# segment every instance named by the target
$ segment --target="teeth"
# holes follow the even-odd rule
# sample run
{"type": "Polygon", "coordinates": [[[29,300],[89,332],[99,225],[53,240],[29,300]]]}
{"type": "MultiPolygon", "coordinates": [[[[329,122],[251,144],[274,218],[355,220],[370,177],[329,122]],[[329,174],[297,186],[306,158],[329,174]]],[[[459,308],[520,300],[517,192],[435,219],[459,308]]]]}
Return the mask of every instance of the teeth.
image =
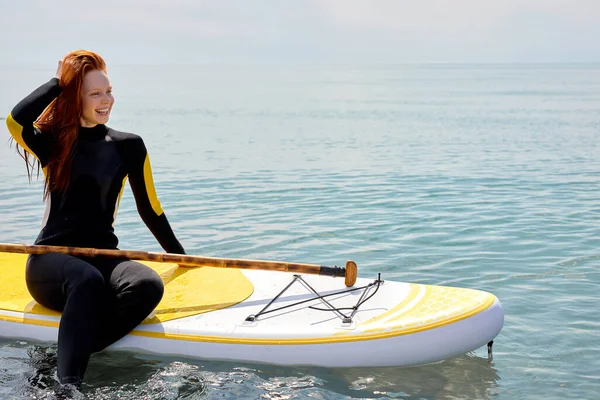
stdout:
{"type": "Polygon", "coordinates": [[[109,109],[107,108],[103,109],[98,109],[95,111],[101,114],[104,114],[108,112],[109,109]]]}

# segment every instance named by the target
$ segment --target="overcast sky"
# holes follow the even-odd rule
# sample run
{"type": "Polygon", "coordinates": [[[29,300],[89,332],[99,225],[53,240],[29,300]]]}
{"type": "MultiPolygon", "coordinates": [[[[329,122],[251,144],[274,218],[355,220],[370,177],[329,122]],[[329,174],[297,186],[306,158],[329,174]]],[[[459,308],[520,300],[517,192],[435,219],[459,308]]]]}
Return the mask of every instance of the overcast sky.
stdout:
{"type": "Polygon", "coordinates": [[[0,65],[49,64],[76,47],[98,51],[111,64],[177,64],[200,63],[268,64],[273,63],[342,63],[347,64],[443,62],[456,63],[479,62],[489,63],[500,62],[600,62],[600,0],[215,0],[211,1],[195,0],[0,0],[0,45],[2,49],[0,65]]]}

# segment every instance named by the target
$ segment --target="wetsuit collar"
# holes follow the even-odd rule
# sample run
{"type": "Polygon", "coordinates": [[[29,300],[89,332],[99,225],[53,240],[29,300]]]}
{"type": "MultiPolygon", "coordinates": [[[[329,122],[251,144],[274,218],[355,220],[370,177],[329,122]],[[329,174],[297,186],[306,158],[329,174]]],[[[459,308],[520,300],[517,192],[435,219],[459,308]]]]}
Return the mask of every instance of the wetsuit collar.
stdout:
{"type": "Polygon", "coordinates": [[[88,140],[90,141],[104,139],[109,129],[103,124],[99,124],[94,127],[90,128],[83,127],[79,126],[79,140],[88,140]]]}

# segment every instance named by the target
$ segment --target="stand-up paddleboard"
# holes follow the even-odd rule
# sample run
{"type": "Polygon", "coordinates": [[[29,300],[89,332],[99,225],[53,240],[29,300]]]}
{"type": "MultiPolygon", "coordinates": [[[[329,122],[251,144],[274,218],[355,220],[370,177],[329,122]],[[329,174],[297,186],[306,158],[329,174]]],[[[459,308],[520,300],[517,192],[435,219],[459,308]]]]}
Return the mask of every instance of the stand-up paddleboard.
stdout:
{"type": "MultiPolygon", "coordinates": [[[[165,285],[164,297],[153,314],[127,336],[110,347],[132,351],[185,357],[287,365],[308,365],[329,367],[403,366],[434,362],[474,350],[491,342],[503,327],[504,314],[500,301],[492,294],[477,290],[389,281],[383,276],[370,279],[360,278],[348,286],[339,278],[264,270],[209,267],[182,267],[172,263],[143,261],[162,277],[165,285]]],[[[24,280],[26,255],[0,252],[0,336],[50,342],[57,341],[60,314],[36,303],[29,294],[24,280]]]]}

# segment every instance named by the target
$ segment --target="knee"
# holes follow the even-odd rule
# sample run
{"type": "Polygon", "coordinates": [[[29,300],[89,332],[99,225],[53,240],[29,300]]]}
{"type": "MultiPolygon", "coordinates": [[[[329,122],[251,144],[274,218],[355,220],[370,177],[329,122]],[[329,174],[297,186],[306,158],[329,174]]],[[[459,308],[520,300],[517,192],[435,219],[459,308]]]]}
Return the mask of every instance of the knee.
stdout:
{"type": "Polygon", "coordinates": [[[148,304],[152,304],[154,308],[161,300],[164,294],[164,285],[162,280],[158,274],[154,271],[150,270],[148,274],[138,281],[138,293],[142,296],[147,300],[148,304]]]}
{"type": "Polygon", "coordinates": [[[101,273],[96,268],[92,267],[82,268],[81,265],[77,265],[65,274],[66,282],[70,290],[83,290],[91,292],[99,292],[104,291],[105,285],[104,279],[101,273]]]}

